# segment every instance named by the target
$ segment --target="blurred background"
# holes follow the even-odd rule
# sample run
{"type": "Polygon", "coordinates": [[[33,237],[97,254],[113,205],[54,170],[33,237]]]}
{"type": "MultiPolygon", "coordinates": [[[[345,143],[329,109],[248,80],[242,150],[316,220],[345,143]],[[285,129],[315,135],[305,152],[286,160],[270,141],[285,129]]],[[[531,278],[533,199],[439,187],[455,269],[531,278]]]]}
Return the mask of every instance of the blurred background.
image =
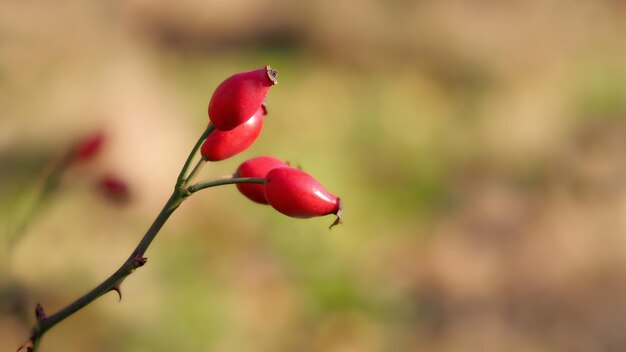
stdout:
{"type": "Polygon", "coordinates": [[[201,177],[208,179],[232,173],[241,162],[256,155],[273,155],[302,167],[345,201],[344,225],[327,230],[332,218],[296,220],[244,199],[232,186],[194,194],[172,217],[147,253],[148,264],[125,281],[121,304],[115,294],[106,295],[50,331],[43,340],[43,351],[520,351],[625,351],[626,343],[626,101],[626,1],[618,0],[406,1],[173,1],[157,0],[76,1],[0,0],[0,305],[0,350],[15,350],[29,335],[37,302],[51,314],[101,282],[125,260],[165,202],[189,149],[207,124],[206,108],[214,87],[231,74],[270,64],[279,71],[279,83],[268,95],[269,111],[262,136],[252,148],[226,161],[208,165],[201,177]],[[103,136],[100,152],[89,160],[68,166],[44,202],[38,198],[44,181],[76,143],[95,134],[103,136]]]}

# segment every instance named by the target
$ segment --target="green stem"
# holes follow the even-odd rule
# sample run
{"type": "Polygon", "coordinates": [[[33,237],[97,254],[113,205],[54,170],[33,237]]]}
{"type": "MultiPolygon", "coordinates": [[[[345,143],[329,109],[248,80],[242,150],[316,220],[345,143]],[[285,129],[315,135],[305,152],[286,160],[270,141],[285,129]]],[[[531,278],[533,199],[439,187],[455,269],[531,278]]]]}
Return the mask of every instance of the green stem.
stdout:
{"type": "Polygon", "coordinates": [[[40,341],[44,334],[54,326],[86,306],[99,297],[113,290],[118,289],[121,282],[137,268],[141,266],[145,263],[143,256],[154,238],[171,215],[187,197],[176,189],[155,220],[127,260],[108,278],[96,287],[84,295],[55,314],[46,317],[40,321],[34,329],[31,339],[33,343],[33,347],[30,351],[36,351],[40,341]]]}
{"type": "MultiPolygon", "coordinates": [[[[124,279],[132,273],[135,269],[144,265],[146,260],[143,256],[155,237],[172,214],[191,193],[184,187],[189,180],[185,176],[194,157],[203,142],[213,130],[213,126],[209,125],[193,147],[178,177],[173,193],[159,214],[128,258],[113,274],[93,289],[64,308],[52,315],[40,318],[32,333],[30,339],[18,351],[25,349],[32,352],[36,352],[45,333],[53,327],[89,304],[101,296],[113,290],[118,291],[121,299],[120,285],[124,279]]],[[[195,176],[203,164],[202,159],[190,176],[195,176]]],[[[48,187],[44,187],[44,193],[48,193],[48,187]]]]}
{"type": "Polygon", "coordinates": [[[213,132],[214,128],[213,124],[209,124],[207,128],[197,141],[187,159],[177,179],[177,186],[183,186],[185,182],[185,176],[188,170],[197,151],[201,146],[205,139],[213,132]]]}
{"type": "Polygon", "coordinates": [[[233,178],[221,179],[202,183],[198,183],[188,187],[187,190],[190,194],[192,194],[203,189],[218,186],[230,184],[252,183],[263,184],[265,179],[261,178],[254,178],[238,177],[233,178]]]}
{"type": "Polygon", "coordinates": [[[207,160],[203,156],[198,162],[187,178],[185,182],[185,185],[191,183],[197,176],[201,170],[207,162],[207,160]]]}

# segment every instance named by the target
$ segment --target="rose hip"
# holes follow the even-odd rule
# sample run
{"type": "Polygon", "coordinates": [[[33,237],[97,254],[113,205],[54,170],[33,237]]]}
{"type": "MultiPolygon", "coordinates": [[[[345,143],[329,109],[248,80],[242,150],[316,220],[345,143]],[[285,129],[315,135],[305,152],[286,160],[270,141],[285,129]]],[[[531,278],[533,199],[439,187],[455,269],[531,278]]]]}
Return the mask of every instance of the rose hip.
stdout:
{"type": "Polygon", "coordinates": [[[82,140],[78,142],[74,148],[73,152],[75,160],[79,162],[83,162],[88,161],[96,157],[102,148],[104,141],[105,137],[103,131],[99,131],[87,136],[82,140]]]}
{"type": "MultiPolygon", "coordinates": [[[[239,166],[236,172],[237,177],[265,178],[266,174],[272,169],[280,167],[288,167],[288,164],[278,159],[267,156],[260,156],[247,160],[239,166]]],[[[245,184],[237,184],[238,190],[245,196],[256,203],[265,204],[269,204],[265,198],[264,191],[264,186],[260,184],[254,184],[249,183],[245,184]]]]}
{"type": "Polygon", "coordinates": [[[99,185],[103,193],[111,200],[119,203],[123,203],[127,202],[130,198],[130,192],[127,183],[122,179],[114,175],[105,175],[100,181],[99,185]]]}
{"type": "Polygon", "coordinates": [[[270,87],[277,84],[277,72],[268,66],[263,68],[236,74],[228,78],[217,87],[211,98],[208,109],[208,113],[211,121],[217,130],[228,131],[244,123],[260,108],[262,103],[265,98],[270,87]]]}
{"type": "Polygon", "coordinates": [[[253,144],[260,134],[263,126],[263,117],[266,112],[265,107],[263,106],[257,110],[255,114],[244,123],[231,130],[227,131],[216,130],[212,132],[202,145],[201,149],[201,153],[204,158],[209,161],[218,161],[226,159],[239,153],[245,150],[253,144]]]}
{"type": "MultiPolygon", "coordinates": [[[[269,171],[265,177],[264,192],[266,201],[274,208],[285,215],[298,218],[307,218],[332,214],[340,216],[341,206],[341,199],[327,191],[320,183],[307,173],[301,170],[289,167],[279,167],[269,171]]],[[[339,223],[339,218],[332,226],[339,223]]]]}

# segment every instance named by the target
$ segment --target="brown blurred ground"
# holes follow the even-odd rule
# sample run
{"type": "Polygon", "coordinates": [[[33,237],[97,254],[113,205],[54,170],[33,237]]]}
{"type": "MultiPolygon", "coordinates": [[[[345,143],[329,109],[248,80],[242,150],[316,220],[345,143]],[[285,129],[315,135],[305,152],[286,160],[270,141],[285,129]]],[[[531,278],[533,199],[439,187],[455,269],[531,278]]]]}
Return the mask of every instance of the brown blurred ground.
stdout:
{"type": "Polygon", "coordinates": [[[43,351],[626,351],[626,300],[626,167],[626,1],[339,1],[333,2],[219,1],[0,1],[0,226],[10,228],[32,199],[32,188],[55,159],[81,135],[104,128],[108,140],[100,158],[67,174],[56,197],[38,215],[14,249],[0,245],[0,350],[14,350],[28,335],[37,301],[52,313],[104,279],[127,256],[165,201],[185,155],[207,122],[206,105],[215,86],[231,73],[270,64],[279,70],[280,82],[269,95],[270,110],[262,137],[249,151],[206,170],[205,177],[229,174],[241,161],[256,155],[274,155],[302,166],[345,200],[346,224],[328,232],[329,219],[295,220],[248,202],[231,188],[197,194],[182,206],[148,252],[149,263],[126,281],[122,303],[108,295],[50,331],[44,340],[43,351]],[[133,199],[124,207],[106,202],[98,194],[93,180],[111,170],[128,181],[133,199]]]}

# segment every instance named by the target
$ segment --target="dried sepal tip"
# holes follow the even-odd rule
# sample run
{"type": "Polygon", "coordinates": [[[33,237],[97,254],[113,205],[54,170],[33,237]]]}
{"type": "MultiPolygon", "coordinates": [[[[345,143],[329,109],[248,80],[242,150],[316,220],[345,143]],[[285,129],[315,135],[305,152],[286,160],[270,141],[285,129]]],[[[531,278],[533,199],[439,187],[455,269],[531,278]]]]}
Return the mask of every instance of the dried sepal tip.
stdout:
{"type": "Polygon", "coordinates": [[[330,230],[335,226],[342,224],[342,223],[343,204],[340,198],[338,198],[338,208],[335,214],[336,216],[336,218],[333,223],[329,226],[329,230],[330,230]]]}

